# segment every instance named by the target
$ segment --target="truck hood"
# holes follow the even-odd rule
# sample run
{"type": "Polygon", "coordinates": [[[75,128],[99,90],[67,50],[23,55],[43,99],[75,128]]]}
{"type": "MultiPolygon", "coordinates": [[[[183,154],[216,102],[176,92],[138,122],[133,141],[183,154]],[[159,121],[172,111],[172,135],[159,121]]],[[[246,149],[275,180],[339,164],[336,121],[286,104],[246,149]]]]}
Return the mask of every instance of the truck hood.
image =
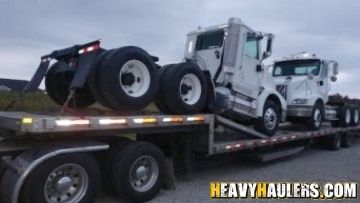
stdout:
{"type": "Polygon", "coordinates": [[[291,104],[294,99],[308,99],[312,97],[315,89],[317,88],[317,83],[313,80],[315,79],[309,80],[308,76],[292,76],[290,80],[290,77],[274,77],[274,81],[276,85],[277,89],[282,95],[285,98],[288,105],[291,104]],[[286,88],[286,90],[283,89],[286,88]]]}

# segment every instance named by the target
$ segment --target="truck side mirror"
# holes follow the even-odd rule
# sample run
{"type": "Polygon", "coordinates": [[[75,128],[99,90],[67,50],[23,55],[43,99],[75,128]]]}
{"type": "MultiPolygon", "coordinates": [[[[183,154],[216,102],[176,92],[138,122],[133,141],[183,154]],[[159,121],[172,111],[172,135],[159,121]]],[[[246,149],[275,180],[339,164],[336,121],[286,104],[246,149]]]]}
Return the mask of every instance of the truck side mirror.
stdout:
{"type": "Polygon", "coordinates": [[[267,51],[263,52],[262,60],[263,60],[269,57],[270,55],[271,57],[272,51],[272,46],[274,37],[272,33],[271,35],[270,33],[266,35],[267,37],[266,50],[267,51]]]}
{"type": "Polygon", "coordinates": [[[336,75],[338,75],[339,71],[339,67],[337,62],[336,61],[333,65],[333,73],[334,77],[336,75]]]}

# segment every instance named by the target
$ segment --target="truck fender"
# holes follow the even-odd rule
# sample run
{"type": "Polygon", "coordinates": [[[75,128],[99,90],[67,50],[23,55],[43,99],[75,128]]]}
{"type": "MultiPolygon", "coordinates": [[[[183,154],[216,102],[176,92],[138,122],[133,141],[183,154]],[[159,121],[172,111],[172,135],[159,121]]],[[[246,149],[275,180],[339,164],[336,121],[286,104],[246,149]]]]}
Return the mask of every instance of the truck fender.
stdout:
{"type": "Polygon", "coordinates": [[[282,122],[286,120],[286,117],[287,105],[285,100],[277,91],[265,90],[261,92],[258,98],[257,103],[256,116],[258,117],[262,117],[263,112],[263,108],[265,104],[265,102],[269,99],[275,100],[275,102],[279,104],[280,108],[281,120],[282,122]]]}

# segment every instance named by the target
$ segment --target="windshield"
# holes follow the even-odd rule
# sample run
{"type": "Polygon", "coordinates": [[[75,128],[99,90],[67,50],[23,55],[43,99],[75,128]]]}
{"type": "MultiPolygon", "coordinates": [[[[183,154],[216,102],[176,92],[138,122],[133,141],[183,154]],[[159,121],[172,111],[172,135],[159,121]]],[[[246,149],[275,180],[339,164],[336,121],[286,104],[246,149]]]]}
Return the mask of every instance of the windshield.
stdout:
{"type": "Polygon", "coordinates": [[[294,76],[299,75],[299,76],[312,74],[314,75],[318,75],[320,71],[320,62],[321,61],[312,59],[313,60],[294,60],[290,61],[276,62],[274,66],[273,72],[273,76],[294,76]]]}

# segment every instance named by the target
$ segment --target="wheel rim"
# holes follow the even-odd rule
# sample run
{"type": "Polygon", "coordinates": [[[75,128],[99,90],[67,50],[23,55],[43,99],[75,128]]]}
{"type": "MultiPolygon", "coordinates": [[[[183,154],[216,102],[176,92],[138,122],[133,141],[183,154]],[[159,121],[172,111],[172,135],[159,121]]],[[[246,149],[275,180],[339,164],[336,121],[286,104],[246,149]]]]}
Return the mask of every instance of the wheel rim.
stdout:
{"type": "Polygon", "coordinates": [[[346,123],[350,123],[351,121],[351,113],[349,109],[346,109],[345,117],[345,121],[346,123]]]}
{"type": "Polygon", "coordinates": [[[120,83],[122,89],[128,96],[135,97],[139,97],[143,95],[148,91],[149,87],[150,87],[151,77],[150,73],[145,64],[138,60],[130,60],[123,65],[121,69],[119,77],[120,83]]]}
{"type": "Polygon", "coordinates": [[[48,177],[45,184],[44,189],[44,194],[46,199],[48,203],[62,203],[79,202],[84,196],[87,190],[89,183],[89,178],[84,168],[77,164],[70,163],[72,164],[64,164],[58,167],[51,172],[48,177]]]}
{"type": "Polygon", "coordinates": [[[147,191],[153,187],[158,179],[159,175],[159,167],[157,162],[155,158],[150,156],[142,156],[137,159],[133,163],[130,169],[130,183],[133,189],[139,192],[143,192],[147,191]]]}
{"type": "Polygon", "coordinates": [[[336,148],[340,148],[341,146],[341,136],[337,135],[336,134],[336,139],[335,142],[336,140],[335,146],[336,144],[336,148]]]}
{"type": "Polygon", "coordinates": [[[181,80],[179,89],[181,97],[183,101],[184,102],[189,105],[192,105],[198,102],[201,96],[202,89],[201,84],[199,78],[194,74],[191,73],[184,75],[182,79],[181,80]]]}
{"type": "Polygon", "coordinates": [[[266,128],[270,130],[272,130],[276,127],[277,123],[277,115],[274,109],[272,108],[268,108],[265,112],[264,116],[264,120],[266,128]]]}
{"type": "Polygon", "coordinates": [[[313,118],[314,124],[317,128],[320,127],[322,120],[321,113],[320,109],[317,108],[314,112],[314,116],[313,118]]]}
{"type": "Polygon", "coordinates": [[[354,122],[356,125],[359,121],[359,110],[356,109],[354,113],[354,122]]]}

